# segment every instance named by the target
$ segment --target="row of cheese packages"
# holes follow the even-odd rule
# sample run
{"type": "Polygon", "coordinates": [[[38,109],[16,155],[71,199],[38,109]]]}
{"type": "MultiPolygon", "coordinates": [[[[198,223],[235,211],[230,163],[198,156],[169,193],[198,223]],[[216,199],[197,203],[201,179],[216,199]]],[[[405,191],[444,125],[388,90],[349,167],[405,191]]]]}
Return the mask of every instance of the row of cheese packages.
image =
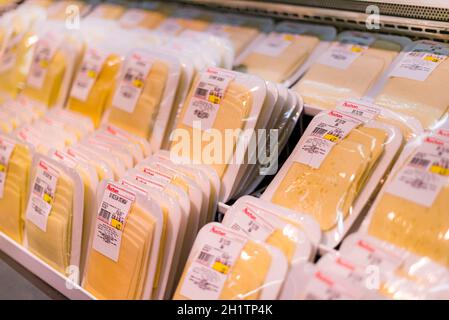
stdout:
{"type": "MultiPolygon", "coordinates": [[[[367,205],[378,190],[379,184],[389,171],[403,145],[403,136],[398,128],[389,124],[377,119],[375,111],[380,114],[381,109],[370,109],[373,113],[366,111],[355,114],[352,107],[346,108],[349,102],[345,101],[340,104],[341,108],[322,112],[313,118],[294,150],[262,195],[262,199],[293,210],[299,213],[311,215],[318,221],[323,232],[322,244],[332,248],[338,245],[348,231],[367,210],[367,205]]],[[[352,100],[349,105],[360,105],[358,101],[352,100]]]]}
{"type": "Polygon", "coordinates": [[[284,209],[263,200],[249,196],[245,196],[237,200],[227,211],[221,224],[216,222],[208,224],[201,229],[194,243],[173,299],[206,300],[231,299],[277,299],[284,285],[284,281],[289,269],[297,268],[313,258],[321,235],[319,226],[313,218],[284,209]]]}
{"type": "Polygon", "coordinates": [[[180,112],[178,124],[171,134],[171,152],[189,162],[207,164],[216,171],[222,182],[222,190],[219,201],[226,201],[239,194],[245,194],[254,189],[263,177],[277,169],[277,156],[284,146],[302,111],[302,103],[301,99],[283,86],[268,82],[256,76],[217,68],[209,68],[198,75],[180,112]]]}
{"type": "Polygon", "coordinates": [[[110,181],[102,183],[97,192],[97,214],[92,217],[90,239],[82,285],[98,299],[166,299],[171,297],[176,283],[198,230],[205,224],[214,219],[220,190],[220,182],[214,170],[204,165],[182,165],[168,152],[159,152],[138,163],[134,168],[129,170],[115,183],[110,181]],[[148,228],[142,223],[141,228],[131,227],[141,215],[146,215],[149,220],[148,228]],[[110,281],[111,278],[120,278],[120,281],[110,281]],[[131,201],[124,204],[122,197],[131,201]],[[109,196],[111,192],[117,196],[109,196]]]}
{"type": "Polygon", "coordinates": [[[321,257],[316,264],[304,264],[290,271],[279,299],[294,300],[298,299],[315,300],[394,299],[420,299],[447,299],[449,295],[449,270],[425,257],[416,256],[400,248],[362,233],[356,233],[349,236],[343,243],[338,252],[330,252],[321,257]]]}
{"type": "MultiPolygon", "coordinates": [[[[191,30],[199,32],[206,32],[229,40],[235,50],[235,55],[239,56],[244,50],[262,36],[262,32],[269,32],[273,27],[273,21],[268,18],[251,17],[234,14],[228,14],[218,13],[197,8],[185,7],[162,2],[104,3],[89,6],[81,1],[59,1],[51,6],[49,2],[40,5],[47,8],[48,18],[62,20],[67,17],[67,9],[72,14],[69,8],[76,6],[79,14],[87,20],[92,19],[103,19],[117,21],[120,26],[127,29],[141,28],[153,30],[170,37],[174,37],[186,30],[191,30]]],[[[39,5],[38,1],[28,1],[29,4],[39,5]]]]}
{"type": "Polygon", "coordinates": [[[418,131],[407,130],[403,133],[408,137],[418,136],[422,128],[429,128],[436,125],[447,116],[449,102],[447,94],[443,87],[443,83],[447,82],[447,70],[449,63],[449,46],[445,44],[426,40],[412,42],[407,38],[395,36],[346,31],[338,35],[337,39],[316,60],[293,88],[303,96],[306,113],[315,114],[322,110],[334,108],[342,99],[366,97],[382,107],[396,112],[402,115],[404,119],[397,124],[403,126],[408,122],[417,122],[418,131]]]}

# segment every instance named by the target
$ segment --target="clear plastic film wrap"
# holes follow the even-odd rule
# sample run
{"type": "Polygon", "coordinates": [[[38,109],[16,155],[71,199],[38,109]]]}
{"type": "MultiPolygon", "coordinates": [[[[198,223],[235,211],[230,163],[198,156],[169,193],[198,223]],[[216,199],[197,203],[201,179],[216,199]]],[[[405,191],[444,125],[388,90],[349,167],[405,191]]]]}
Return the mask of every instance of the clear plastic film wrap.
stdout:
{"type": "Polygon", "coordinates": [[[11,137],[0,135],[1,156],[2,160],[0,174],[1,178],[0,183],[0,231],[2,232],[18,243],[22,244],[23,238],[24,219],[28,195],[30,170],[32,159],[32,152],[27,144],[19,142],[11,137]]]}
{"type": "Polygon", "coordinates": [[[189,159],[194,163],[200,163],[209,165],[214,168],[223,183],[222,186],[220,199],[225,199],[230,196],[239,168],[243,163],[244,159],[239,159],[246,155],[248,148],[245,137],[254,133],[262,113],[267,92],[265,82],[261,79],[251,75],[215,68],[209,68],[197,76],[181,111],[177,126],[171,136],[171,151],[174,155],[184,159],[189,159]]]}
{"type": "Polygon", "coordinates": [[[172,117],[172,112],[177,112],[174,103],[176,91],[180,81],[181,67],[179,61],[174,55],[143,49],[135,49],[130,51],[124,63],[113,92],[108,102],[108,111],[104,121],[127,131],[134,135],[150,141],[152,150],[159,150],[162,146],[169,122],[172,117]]]}
{"type": "Polygon", "coordinates": [[[317,220],[323,232],[322,243],[331,247],[336,246],[347,232],[389,169],[399,150],[402,145],[402,135],[397,128],[374,121],[364,122],[359,118],[337,111],[332,110],[322,112],[314,118],[292,153],[262,196],[263,199],[298,212],[311,215],[317,220]]]}
{"type": "Polygon", "coordinates": [[[413,140],[406,145],[393,170],[372,207],[367,218],[364,223],[368,234],[401,247],[417,255],[427,257],[447,267],[449,266],[448,234],[449,226],[447,217],[449,181],[448,177],[449,147],[448,142],[438,135],[426,134],[413,140]]]}
{"type": "Polygon", "coordinates": [[[315,62],[306,73],[294,87],[303,97],[308,112],[316,114],[318,110],[333,109],[338,101],[347,98],[360,98],[367,94],[376,82],[387,69],[402,49],[411,41],[404,37],[364,33],[352,31],[346,31],[338,35],[337,39],[315,62]]]}
{"type": "Polygon", "coordinates": [[[443,43],[426,40],[420,40],[409,44],[397,58],[388,70],[371,91],[368,95],[373,98],[378,105],[406,116],[414,117],[419,120],[425,129],[435,126],[439,120],[446,118],[449,107],[449,94],[445,85],[449,80],[449,45],[443,43]]]}
{"type": "Polygon", "coordinates": [[[30,193],[27,206],[25,220],[25,246],[34,254],[62,274],[69,274],[69,266],[80,267],[83,216],[84,190],[82,179],[76,171],[61,164],[44,155],[34,154],[32,167],[30,183],[30,193]]]}
{"type": "Polygon", "coordinates": [[[213,21],[206,31],[220,37],[228,39],[233,45],[236,57],[238,57],[255,41],[261,38],[262,33],[273,31],[274,24],[273,20],[269,18],[255,17],[251,17],[234,14],[224,14],[222,13],[214,15],[213,21]]]}
{"type": "Polygon", "coordinates": [[[288,81],[288,85],[294,83],[298,79],[297,71],[313,57],[322,52],[336,36],[336,31],[334,27],[295,23],[281,23],[276,27],[274,31],[262,37],[241,59],[238,68],[252,74],[258,75],[266,80],[281,83],[288,81]],[[276,68],[272,67],[276,64],[276,68]]]}
{"type": "Polygon", "coordinates": [[[47,22],[39,26],[38,32],[36,33],[37,41],[33,47],[33,53],[30,66],[25,84],[21,93],[22,96],[31,100],[31,101],[49,108],[56,107],[64,107],[71,84],[73,74],[82,52],[83,48],[83,40],[80,34],[68,31],[62,22],[47,22]]]}
{"type": "Polygon", "coordinates": [[[282,286],[288,267],[287,259],[278,249],[260,242],[249,239],[218,223],[210,223],[201,229],[196,239],[174,297],[178,300],[215,300],[220,299],[227,300],[234,299],[257,300],[276,299],[282,286]],[[204,279],[209,285],[204,286],[195,279],[204,279]]]}
{"type": "Polygon", "coordinates": [[[93,217],[89,248],[82,286],[99,299],[150,299],[153,289],[158,262],[159,252],[163,246],[163,235],[164,218],[161,207],[155,202],[150,200],[142,194],[137,194],[132,190],[122,185],[117,184],[111,181],[102,181],[97,190],[96,213],[93,217]]]}

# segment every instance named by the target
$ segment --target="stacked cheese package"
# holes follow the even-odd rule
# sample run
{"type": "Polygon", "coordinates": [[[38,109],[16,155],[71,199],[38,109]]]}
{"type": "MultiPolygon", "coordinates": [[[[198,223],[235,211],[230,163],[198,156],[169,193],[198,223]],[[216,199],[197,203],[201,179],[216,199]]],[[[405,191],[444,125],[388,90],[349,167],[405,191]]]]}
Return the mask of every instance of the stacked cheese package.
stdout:
{"type": "Polygon", "coordinates": [[[402,145],[402,136],[399,130],[395,127],[348,113],[344,111],[331,110],[322,112],[313,119],[295,149],[274,179],[263,194],[262,198],[284,207],[312,216],[319,222],[321,229],[324,233],[322,241],[325,245],[332,247],[336,246],[353,223],[368,201],[389,168],[397,153],[402,145]]]}
{"type": "Polygon", "coordinates": [[[320,110],[334,108],[337,102],[342,99],[353,98],[360,98],[366,95],[376,82],[387,69],[402,49],[411,41],[407,38],[396,36],[390,36],[357,32],[346,31],[338,35],[336,41],[323,53],[294,87],[304,97],[304,102],[311,113],[316,113],[320,110]]]}
{"type": "Polygon", "coordinates": [[[172,133],[171,152],[183,159],[191,159],[187,162],[207,164],[214,169],[222,181],[221,201],[226,201],[234,195],[252,186],[243,184],[253,180],[248,178],[261,176],[260,166],[265,165],[269,171],[277,166],[277,152],[279,145],[279,131],[281,138],[283,133],[291,131],[302,110],[302,102],[281,87],[255,76],[217,68],[209,68],[198,75],[182,108],[176,128],[172,133]],[[276,129],[267,133],[266,129],[276,129]],[[267,144],[269,156],[266,155],[267,144]],[[284,97],[280,97],[282,90],[284,97]]]}
{"type": "Polygon", "coordinates": [[[427,257],[447,267],[449,266],[448,234],[449,226],[447,217],[449,176],[448,166],[449,160],[449,140],[444,130],[440,132],[426,134],[412,141],[405,147],[384,187],[375,201],[365,222],[365,230],[371,235],[403,248],[417,255],[427,257]]]}
{"type": "Polygon", "coordinates": [[[191,300],[204,299],[276,299],[282,287],[289,268],[296,268],[313,258],[315,250],[321,236],[318,224],[313,218],[290,211],[253,197],[247,196],[239,199],[232,207],[228,209],[222,224],[216,223],[209,223],[201,229],[195,241],[173,299],[187,299],[191,300]]]}
{"type": "Polygon", "coordinates": [[[390,68],[383,77],[370,92],[369,96],[373,98],[377,104],[404,115],[418,119],[424,128],[428,128],[437,125],[438,121],[446,119],[449,108],[449,94],[444,84],[448,82],[449,74],[449,45],[442,43],[425,40],[421,40],[412,43],[406,47],[402,53],[398,56],[390,68]]]}
{"type": "Polygon", "coordinates": [[[402,300],[407,299],[417,300],[428,299],[449,299],[449,272],[445,267],[425,258],[416,256],[400,248],[364,234],[356,233],[345,239],[339,251],[325,254],[315,265],[307,264],[302,265],[289,273],[281,294],[280,299],[294,300],[298,299],[319,300],[327,300],[398,299],[402,300]]]}
{"type": "Polygon", "coordinates": [[[220,188],[220,181],[214,170],[204,165],[178,165],[176,159],[171,159],[170,152],[160,152],[138,163],[136,167],[127,171],[117,184],[108,183],[100,185],[97,194],[97,214],[92,222],[91,237],[83,283],[83,287],[100,299],[167,299],[171,296],[197,232],[204,224],[213,220],[215,215],[220,188]],[[125,194],[125,198],[130,199],[132,204],[126,204],[111,196],[103,196],[103,192],[108,194],[117,190],[118,199],[125,194]],[[119,273],[127,275],[118,282],[109,279],[119,277],[119,273]]]}
{"type": "Polygon", "coordinates": [[[336,35],[336,31],[334,27],[295,23],[291,22],[282,22],[276,26],[273,32],[261,37],[256,43],[246,50],[245,54],[239,58],[239,68],[249,73],[258,75],[267,80],[282,83],[289,85],[297,81],[299,77],[313,61],[321,53],[328,47],[336,35]]]}

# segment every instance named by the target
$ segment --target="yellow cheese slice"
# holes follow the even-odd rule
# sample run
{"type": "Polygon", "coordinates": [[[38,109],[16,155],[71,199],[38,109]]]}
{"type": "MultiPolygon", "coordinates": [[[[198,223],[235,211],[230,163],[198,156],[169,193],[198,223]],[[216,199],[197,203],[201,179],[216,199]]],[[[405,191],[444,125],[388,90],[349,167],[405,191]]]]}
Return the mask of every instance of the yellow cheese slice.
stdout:
{"type": "Polygon", "coordinates": [[[18,243],[22,243],[22,230],[23,226],[21,218],[21,195],[18,187],[7,179],[4,186],[4,192],[3,197],[0,201],[0,231],[4,233],[12,239],[18,243]]]}
{"type": "MultiPolygon", "coordinates": [[[[235,130],[243,128],[249,114],[253,98],[251,93],[243,86],[233,82],[230,82],[223,99],[221,101],[213,127],[221,133],[222,140],[221,145],[223,146],[222,155],[222,161],[217,161],[220,163],[213,163],[211,166],[217,173],[220,178],[222,178],[226,170],[230,159],[223,159],[224,155],[233,155],[236,145],[236,138],[233,143],[225,143],[225,129],[235,130]]],[[[195,135],[202,136],[201,149],[201,155],[211,140],[215,141],[214,136],[205,131],[199,132],[198,128],[193,128],[187,125],[182,122],[188,109],[193,94],[193,90],[191,90],[188,97],[185,102],[181,112],[180,119],[177,129],[186,130],[191,138],[195,135]]],[[[181,140],[179,143],[173,142],[171,149],[177,155],[182,155],[183,145],[186,142],[181,140]],[[176,150],[181,150],[181,154],[178,154],[176,150]]],[[[190,154],[189,159],[195,159],[202,156],[195,153],[198,151],[194,149],[192,140],[188,148],[190,154]]]]}
{"type": "Polygon", "coordinates": [[[448,239],[449,221],[449,188],[446,184],[441,190],[431,207],[425,207],[416,203],[388,193],[383,193],[379,202],[376,207],[368,230],[369,234],[408,250],[420,256],[426,256],[435,261],[449,267],[449,243],[448,239]]]}
{"type": "Polygon", "coordinates": [[[96,251],[92,248],[89,256],[86,269],[86,275],[84,287],[98,298],[103,299],[131,299],[140,298],[143,291],[143,286],[150,253],[150,249],[154,232],[155,222],[150,216],[136,205],[133,205],[129,214],[123,231],[120,249],[120,253],[118,261],[116,262],[96,251]]]}
{"type": "Polygon", "coordinates": [[[158,114],[165,87],[167,80],[169,70],[167,64],[158,61],[153,64],[146,80],[140,97],[132,113],[123,110],[115,107],[110,103],[111,106],[109,115],[107,121],[112,124],[142,138],[150,139],[154,123],[158,114]]]}
{"type": "MultiPolygon", "coordinates": [[[[243,248],[239,258],[234,265],[230,268],[228,277],[225,282],[223,289],[220,295],[220,300],[240,299],[251,300],[257,300],[265,283],[265,279],[272,262],[272,258],[266,248],[250,240],[249,239],[243,248]]],[[[185,279],[187,271],[190,266],[190,262],[185,268],[177,289],[173,298],[175,300],[185,300],[189,298],[182,295],[181,296],[180,289],[185,279]]]]}
{"type": "Polygon", "coordinates": [[[321,108],[330,109],[335,107],[339,100],[351,98],[358,98],[363,97],[386,69],[397,55],[401,47],[393,42],[377,40],[366,50],[346,69],[340,69],[318,63],[314,64],[294,88],[297,91],[302,95],[305,104],[321,108]]]}
{"type": "Polygon", "coordinates": [[[382,90],[376,98],[375,103],[381,106],[406,115],[414,117],[420,121],[424,128],[428,128],[443,116],[447,111],[449,107],[449,92],[446,85],[449,81],[449,59],[445,59],[437,68],[433,70],[425,81],[419,81],[405,78],[395,77],[390,77],[382,90]]]}
{"type": "Polygon", "coordinates": [[[286,175],[275,191],[271,200],[275,204],[292,209],[299,212],[312,215],[319,223],[322,230],[328,230],[333,228],[337,222],[346,217],[353,202],[357,195],[357,181],[367,168],[368,162],[368,152],[363,145],[349,141],[343,140],[335,145],[317,170],[309,166],[298,162],[293,162],[286,175]]]}
{"type": "Polygon", "coordinates": [[[266,80],[280,83],[288,79],[307,59],[318,44],[319,40],[317,37],[304,35],[297,35],[283,34],[287,41],[291,41],[290,45],[277,56],[272,56],[254,51],[245,58],[241,64],[246,72],[257,75],[266,80]]]}
{"type": "Polygon", "coordinates": [[[107,59],[102,68],[86,100],[87,101],[81,101],[71,96],[68,101],[67,108],[70,110],[78,112],[91,118],[96,128],[99,125],[106,107],[106,105],[110,95],[114,89],[114,84],[123,59],[119,55],[111,54],[107,59]]]}

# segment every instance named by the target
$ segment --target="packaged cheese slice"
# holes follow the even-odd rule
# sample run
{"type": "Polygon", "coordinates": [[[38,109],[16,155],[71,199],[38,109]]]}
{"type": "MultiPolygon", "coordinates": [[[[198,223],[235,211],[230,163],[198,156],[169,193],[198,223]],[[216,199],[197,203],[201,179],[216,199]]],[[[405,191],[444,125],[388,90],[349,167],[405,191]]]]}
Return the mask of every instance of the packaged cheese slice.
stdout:
{"type": "Polygon", "coordinates": [[[402,136],[397,128],[373,122],[365,123],[361,120],[338,111],[330,111],[322,113],[314,118],[293,152],[262,196],[266,200],[302,213],[309,214],[316,218],[325,233],[322,242],[331,247],[337,245],[352,224],[367,202],[388,170],[402,144],[402,136]]]}
{"type": "Polygon", "coordinates": [[[340,34],[337,39],[316,61],[296,85],[294,89],[303,96],[307,114],[316,114],[319,110],[335,108],[337,101],[348,98],[359,98],[365,96],[381,76],[385,72],[404,46],[410,42],[408,38],[347,31],[340,34]]]}
{"type": "Polygon", "coordinates": [[[32,101],[50,108],[55,107],[64,107],[74,71],[83,47],[83,43],[79,34],[71,33],[67,30],[62,22],[47,22],[38,28],[39,30],[36,35],[37,41],[33,47],[33,53],[26,81],[21,94],[32,101]]]}
{"type": "Polygon", "coordinates": [[[336,29],[332,27],[304,24],[284,23],[277,26],[274,31],[266,35],[257,42],[250,50],[246,52],[239,65],[239,69],[258,75],[267,80],[280,83],[288,82],[287,86],[292,84],[301,76],[296,72],[306,63],[311,64],[308,60],[321,53],[328,47],[330,42],[336,37],[336,29]],[[326,41],[320,46],[321,40],[326,41]],[[276,68],[271,67],[276,64],[276,68]]]}
{"type": "Polygon", "coordinates": [[[181,66],[177,57],[146,50],[135,49],[131,51],[128,55],[123,66],[120,77],[108,103],[110,106],[105,122],[117,126],[135,135],[149,140],[153,150],[157,150],[161,148],[171,114],[177,87],[179,83],[181,66]]]}
{"type": "Polygon", "coordinates": [[[210,68],[200,74],[195,81],[181,112],[178,124],[171,136],[171,151],[176,156],[191,159],[193,163],[200,163],[209,165],[213,167],[223,182],[221,191],[220,200],[225,200],[229,198],[240,166],[243,161],[241,157],[247,154],[248,147],[247,138],[254,133],[263,108],[266,95],[266,85],[263,80],[257,77],[216,68],[210,68]]]}
{"type": "Polygon", "coordinates": [[[1,135],[0,140],[1,163],[0,166],[0,208],[0,231],[4,233],[18,243],[22,243],[23,237],[24,220],[29,184],[29,178],[32,156],[30,148],[27,145],[7,136],[1,135]]]}
{"type": "Polygon", "coordinates": [[[83,211],[82,241],[81,246],[80,273],[81,275],[83,272],[87,253],[89,233],[91,229],[91,224],[93,212],[95,211],[95,196],[98,183],[99,182],[96,170],[91,164],[79,157],[74,157],[69,153],[59,150],[50,150],[48,156],[70,168],[74,168],[81,178],[84,186],[83,211]]]}
{"type": "Polygon", "coordinates": [[[135,136],[124,130],[119,128],[112,125],[105,125],[98,129],[97,131],[111,136],[124,141],[129,142],[137,146],[139,146],[142,154],[145,157],[149,156],[152,152],[151,151],[151,146],[147,140],[137,136],[135,136]]]}
{"type": "Polygon", "coordinates": [[[97,213],[92,224],[91,237],[86,267],[82,286],[99,299],[147,299],[151,298],[162,238],[162,231],[164,219],[160,206],[140,194],[136,194],[131,190],[122,185],[118,185],[109,181],[102,181],[97,191],[97,213]]]}
{"type": "Polygon", "coordinates": [[[435,261],[449,267],[449,257],[447,247],[447,241],[444,235],[448,232],[448,226],[446,217],[447,209],[448,171],[447,166],[449,150],[449,144],[437,136],[427,134],[410,142],[404,149],[385,185],[372,207],[366,223],[369,234],[398,246],[420,256],[426,256],[435,261]]]}
{"type": "Polygon", "coordinates": [[[425,40],[420,40],[412,43],[406,47],[396,59],[389,69],[379,81],[368,95],[374,98],[376,103],[386,108],[408,116],[413,117],[419,120],[424,128],[428,128],[433,125],[445,115],[449,107],[449,96],[444,86],[447,81],[449,65],[449,45],[437,42],[425,40]]]}
{"type": "Polygon", "coordinates": [[[70,265],[80,268],[83,217],[84,187],[80,175],[73,169],[67,167],[43,155],[35,154],[33,160],[29,198],[26,212],[25,235],[25,246],[34,254],[62,274],[68,274],[70,265]]]}
{"type": "Polygon", "coordinates": [[[287,258],[290,265],[302,263],[313,258],[313,247],[307,236],[302,229],[281,218],[273,212],[276,207],[270,204],[249,196],[247,196],[237,200],[226,213],[222,222],[223,225],[253,240],[261,241],[273,246],[282,251],[287,258]]]}
{"type": "Polygon", "coordinates": [[[174,299],[194,300],[241,299],[276,299],[282,286],[288,267],[287,259],[279,250],[266,244],[249,239],[218,223],[210,223],[201,229],[196,239],[175,294],[174,299]],[[198,278],[203,279],[209,285],[205,286],[197,281],[198,278]]]}
{"type": "Polygon", "coordinates": [[[127,182],[135,188],[136,186],[148,190],[152,190],[154,189],[165,193],[169,196],[174,198],[179,203],[184,221],[186,225],[186,230],[184,238],[178,249],[180,252],[179,262],[173,275],[175,279],[179,279],[183,267],[187,259],[188,254],[195,238],[197,227],[195,224],[195,216],[191,209],[191,203],[188,195],[184,190],[177,186],[166,183],[162,178],[145,174],[135,169],[133,169],[128,171],[126,176],[121,180],[127,182]]]}
{"type": "Polygon", "coordinates": [[[72,147],[69,147],[64,151],[72,157],[79,160],[90,164],[95,170],[99,181],[106,179],[113,179],[114,174],[110,166],[104,161],[87,152],[83,152],[82,150],[76,149],[72,147]]]}
{"type": "Polygon", "coordinates": [[[177,268],[181,253],[181,246],[177,245],[183,241],[186,231],[187,222],[180,206],[175,197],[153,187],[141,183],[130,177],[126,177],[119,182],[123,185],[133,190],[137,193],[141,193],[146,196],[152,201],[156,201],[162,209],[164,217],[167,217],[166,234],[165,244],[160,251],[160,263],[158,266],[158,280],[154,286],[152,298],[159,299],[168,299],[172,294],[177,268]]]}
{"type": "Polygon", "coordinates": [[[67,104],[68,109],[82,114],[91,118],[97,128],[101,121],[102,117],[107,105],[107,102],[114,89],[114,85],[119,73],[120,68],[124,58],[123,50],[120,46],[112,47],[112,44],[104,45],[99,41],[94,43],[87,43],[82,61],[77,71],[67,104]]]}
{"type": "Polygon", "coordinates": [[[244,16],[235,14],[225,14],[221,13],[214,15],[214,22],[208,27],[206,31],[217,36],[230,40],[233,45],[236,56],[238,60],[244,50],[250,47],[256,40],[260,39],[263,32],[271,32],[274,26],[273,20],[269,18],[244,16]]]}
{"type": "Polygon", "coordinates": [[[48,19],[57,20],[74,19],[78,19],[86,14],[89,9],[89,4],[83,1],[71,0],[64,0],[55,2],[48,6],[47,11],[47,15],[48,19]]]}

